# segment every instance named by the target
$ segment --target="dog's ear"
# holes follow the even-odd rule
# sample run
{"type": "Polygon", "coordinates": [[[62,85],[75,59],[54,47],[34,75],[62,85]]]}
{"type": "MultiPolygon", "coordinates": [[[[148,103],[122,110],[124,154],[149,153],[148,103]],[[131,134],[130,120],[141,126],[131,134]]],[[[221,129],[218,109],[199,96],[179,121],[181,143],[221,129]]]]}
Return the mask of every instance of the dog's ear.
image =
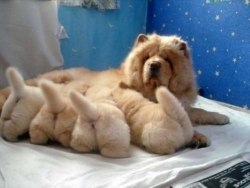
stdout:
{"type": "Polygon", "coordinates": [[[138,45],[139,44],[143,43],[148,40],[148,36],[144,34],[139,34],[136,39],[135,44],[134,42],[134,47],[138,45]]]}
{"type": "Polygon", "coordinates": [[[185,57],[188,58],[190,57],[190,52],[187,42],[183,41],[178,45],[180,46],[180,50],[183,51],[185,57]]]}
{"type": "Polygon", "coordinates": [[[60,93],[57,87],[57,85],[52,82],[48,80],[44,80],[40,81],[39,85],[41,89],[45,99],[45,103],[48,107],[49,110],[53,113],[59,113],[63,111],[66,105],[63,97],[60,93]]]}
{"type": "Polygon", "coordinates": [[[72,102],[73,106],[75,109],[84,120],[89,121],[96,121],[99,117],[100,115],[98,110],[95,104],[92,102],[86,97],[78,92],[74,91],[72,91],[69,96],[72,102]]]}
{"type": "Polygon", "coordinates": [[[13,67],[9,67],[6,71],[6,76],[9,83],[12,91],[16,97],[23,97],[21,96],[25,95],[25,85],[24,80],[22,76],[18,71],[18,70],[13,67]]]}

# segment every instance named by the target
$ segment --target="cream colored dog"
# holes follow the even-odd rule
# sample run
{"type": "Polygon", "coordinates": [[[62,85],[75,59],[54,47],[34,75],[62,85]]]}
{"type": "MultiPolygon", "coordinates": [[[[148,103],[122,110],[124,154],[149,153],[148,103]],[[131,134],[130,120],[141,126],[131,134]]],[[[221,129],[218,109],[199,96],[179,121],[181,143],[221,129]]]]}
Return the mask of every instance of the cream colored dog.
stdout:
{"type": "Polygon", "coordinates": [[[186,112],[178,100],[164,87],[159,87],[156,91],[156,98],[159,103],[154,103],[143,97],[141,93],[135,91],[130,89],[124,89],[118,88],[114,90],[113,95],[114,99],[117,103],[124,113],[129,125],[131,129],[131,136],[132,142],[136,145],[145,147],[148,151],[159,154],[169,154],[173,153],[177,150],[190,144],[199,144],[203,143],[204,144],[208,143],[207,137],[200,135],[200,134],[195,132],[186,112]],[[197,139],[195,134],[199,135],[199,139],[202,137],[204,140],[192,140],[192,138],[197,139]]]}
{"type": "Polygon", "coordinates": [[[42,93],[38,87],[29,86],[25,85],[24,81],[20,73],[15,69],[15,68],[11,67],[7,69],[6,74],[11,89],[11,93],[4,105],[2,111],[1,116],[2,136],[9,141],[17,141],[19,136],[27,132],[28,132],[29,126],[31,121],[41,107],[44,101],[42,93]]]}
{"type": "Polygon", "coordinates": [[[44,80],[39,84],[44,95],[45,103],[32,121],[30,127],[29,131],[31,143],[38,144],[46,144],[49,140],[53,140],[57,141],[66,147],[70,146],[72,132],[78,115],[77,114],[72,107],[71,102],[68,97],[69,93],[72,89],[76,90],[82,93],[85,93],[88,87],[88,86],[81,81],[73,81],[66,84],[57,84],[50,82],[52,81],[44,80]]]}
{"type": "Polygon", "coordinates": [[[129,148],[130,144],[130,134],[129,127],[126,122],[124,115],[120,109],[116,105],[113,100],[111,96],[111,89],[101,86],[94,86],[87,90],[86,97],[76,92],[73,92],[69,95],[76,110],[79,114],[79,116],[74,129],[72,135],[71,147],[78,151],[83,152],[89,152],[99,150],[103,156],[117,158],[130,156],[129,148]]]}

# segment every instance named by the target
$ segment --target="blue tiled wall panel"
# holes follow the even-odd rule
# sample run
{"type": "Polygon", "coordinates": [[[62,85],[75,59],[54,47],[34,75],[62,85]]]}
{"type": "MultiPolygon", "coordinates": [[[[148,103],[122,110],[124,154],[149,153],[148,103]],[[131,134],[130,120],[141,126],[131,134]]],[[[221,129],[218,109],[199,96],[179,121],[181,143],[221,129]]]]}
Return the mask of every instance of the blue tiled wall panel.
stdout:
{"type": "Polygon", "coordinates": [[[134,40],[138,34],[146,31],[147,0],[120,0],[120,9],[108,11],[99,11],[95,9],[87,9],[79,7],[75,7],[59,6],[59,19],[61,23],[65,28],[70,38],[61,40],[61,48],[65,63],[65,68],[84,66],[93,70],[100,70],[119,66],[120,64],[126,56],[133,44],[134,40]]]}
{"type": "Polygon", "coordinates": [[[250,108],[250,1],[246,0],[194,0],[190,1],[178,0],[149,0],[148,10],[147,33],[156,32],[160,34],[176,34],[188,41],[191,47],[193,57],[193,61],[199,86],[204,90],[204,96],[217,100],[222,101],[243,107],[250,108]]]}

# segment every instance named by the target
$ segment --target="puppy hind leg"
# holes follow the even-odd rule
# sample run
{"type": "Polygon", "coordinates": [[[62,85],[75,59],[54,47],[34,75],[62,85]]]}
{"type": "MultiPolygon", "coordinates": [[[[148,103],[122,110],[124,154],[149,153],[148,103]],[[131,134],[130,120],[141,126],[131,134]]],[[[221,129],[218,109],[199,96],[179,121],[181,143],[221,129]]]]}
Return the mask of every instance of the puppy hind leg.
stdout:
{"type": "Polygon", "coordinates": [[[47,143],[49,139],[45,132],[39,128],[40,127],[36,124],[35,124],[31,126],[30,129],[29,133],[30,137],[30,142],[34,144],[45,144],[47,143]]]}
{"type": "Polygon", "coordinates": [[[98,150],[97,149],[97,147],[95,131],[90,123],[82,123],[79,118],[76,124],[72,133],[72,140],[71,138],[70,146],[75,150],[80,152],[87,153],[98,150]]]}
{"type": "Polygon", "coordinates": [[[13,142],[18,141],[18,136],[19,136],[26,132],[25,130],[20,129],[20,126],[15,123],[11,120],[6,120],[8,121],[3,122],[2,131],[2,135],[6,140],[11,141],[13,142]]]}
{"type": "Polygon", "coordinates": [[[72,133],[70,131],[66,131],[62,133],[61,134],[56,136],[58,141],[65,147],[69,147],[70,145],[71,139],[72,135],[71,137],[72,133]]]}
{"type": "Polygon", "coordinates": [[[201,148],[206,147],[210,145],[210,140],[204,135],[196,131],[194,131],[194,134],[192,139],[189,145],[188,146],[188,147],[195,148],[201,148]]]}
{"type": "Polygon", "coordinates": [[[81,138],[73,137],[70,143],[70,146],[75,150],[79,152],[86,153],[92,152],[93,150],[92,148],[88,146],[85,142],[83,142],[81,138]]]}
{"type": "Polygon", "coordinates": [[[104,147],[100,150],[100,152],[101,154],[106,157],[115,158],[125,158],[130,156],[130,153],[128,149],[126,148],[117,147],[113,145],[108,145],[104,147]]]}
{"type": "Polygon", "coordinates": [[[171,140],[178,140],[176,139],[172,139],[170,138],[174,135],[170,135],[168,130],[162,127],[157,126],[155,123],[150,123],[145,125],[141,136],[142,142],[141,144],[150,152],[158,154],[171,154],[175,152],[176,150],[176,144],[171,140]]]}
{"type": "Polygon", "coordinates": [[[33,119],[30,124],[29,130],[30,138],[31,143],[36,144],[45,144],[49,141],[48,140],[53,138],[54,120],[54,116],[52,113],[48,113],[44,105],[33,119]]]}
{"type": "Polygon", "coordinates": [[[100,123],[96,125],[96,135],[99,148],[101,154],[106,157],[116,158],[120,158],[129,157],[130,155],[129,146],[130,148],[130,136],[129,127],[126,123],[125,120],[116,119],[116,120],[113,119],[108,125],[100,123]]]}

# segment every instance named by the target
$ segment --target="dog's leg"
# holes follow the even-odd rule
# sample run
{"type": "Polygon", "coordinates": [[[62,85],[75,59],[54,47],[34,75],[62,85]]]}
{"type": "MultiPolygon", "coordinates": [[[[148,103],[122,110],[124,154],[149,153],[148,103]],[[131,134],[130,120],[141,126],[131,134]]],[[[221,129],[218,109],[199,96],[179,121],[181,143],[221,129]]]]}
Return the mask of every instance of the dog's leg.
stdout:
{"type": "Polygon", "coordinates": [[[36,144],[45,144],[47,143],[49,139],[53,139],[54,137],[53,132],[55,125],[54,114],[48,111],[47,106],[44,105],[36,115],[33,119],[30,124],[29,131],[30,139],[31,143],[36,144]]]}
{"type": "Polygon", "coordinates": [[[125,158],[130,156],[129,150],[128,148],[124,148],[113,146],[115,145],[111,145],[109,146],[103,147],[100,152],[101,152],[102,155],[106,157],[117,158],[125,158]]]}
{"type": "Polygon", "coordinates": [[[81,134],[72,134],[72,139],[70,143],[70,146],[75,150],[80,152],[87,153],[95,151],[96,147],[96,144],[94,147],[93,145],[90,141],[89,143],[88,140],[82,137],[81,134]]]}
{"type": "Polygon", "coordinates": [[[28,127],[20,126],[16,124],[16,123],[11,120],[6,120],[8,121],[3,122],[2,133],[3,136],[6,140],[11,141],[13,142],[18,141],[18,136],[19,136],[27,132],[28,131],[28,127]]]}
{"type": "Polygon", "coordinates": [[[96,129],[96,136],[100,152],[103,156],[115,158],[120,158],[129,157],[130,155],[129,149],[130,143],[130,139],[129,126],[126,124],[125,119],[114,117],[112,119],[112,114],[106,113],[105,115],[108,117],[104,117],[103,116],[104,120],[101,118],[99,123],[96,123],[95,127],[96,129]],[[108,124],[107,121],[105,125],[104,121],[108,119],[109,116],[110,120],[108,124]]]}
{"type": "Polygon", "coordinates": [[[190,108],[188,112],[189,116],[191,120],[194,124],[200,124],[204,125],[205,124],[220,125],[224,125],[229,123],[230,121],[228,117],[224,115],[214,112],[209,112],[202,109],[196,108],[190,108]]]}
{"type": "Polygon", "coordinates": [[[196,131],[194,131],[194,134],[191,142],[188,146],[188,147],[195,148],[201,148],[206,147],[210,145],[210,140],[204,135],[196,131]]]}
{"type": "Polygon", "coordinates": [[[34,125],[30,127],[29,135],[30,133],[30,139],[31,143],[36,144],[45,144],[47,143],[49,138],[48,137],[45,133],[45,132],[40,129],[39,130],[39,126],[36,126],[34,123],[34,125]]]}
{"type": "Polygon", "coordinates": [[[97,145],[95,131],[91,123],[82,123],[80,119],[78,119],[74,127],[74,129],[72,133],[72,138],[70,144],[70,145],[74,150],[85,153],[92,152],[97,150],[97,145]]]}
{"type": "Polygon", "coordinates": [[[57,135],[57,140],[65,147],[69,147],[70,145],[72,132],[70,131],[66,131],[64,132],[59,135],[57,135]]]}
{"type": "Polygon", "coordinates": [[[9,88],[5,90],[1,90],[0,93],[0,115],[5,102],[10,94],[10,89],[9,88]]]}

